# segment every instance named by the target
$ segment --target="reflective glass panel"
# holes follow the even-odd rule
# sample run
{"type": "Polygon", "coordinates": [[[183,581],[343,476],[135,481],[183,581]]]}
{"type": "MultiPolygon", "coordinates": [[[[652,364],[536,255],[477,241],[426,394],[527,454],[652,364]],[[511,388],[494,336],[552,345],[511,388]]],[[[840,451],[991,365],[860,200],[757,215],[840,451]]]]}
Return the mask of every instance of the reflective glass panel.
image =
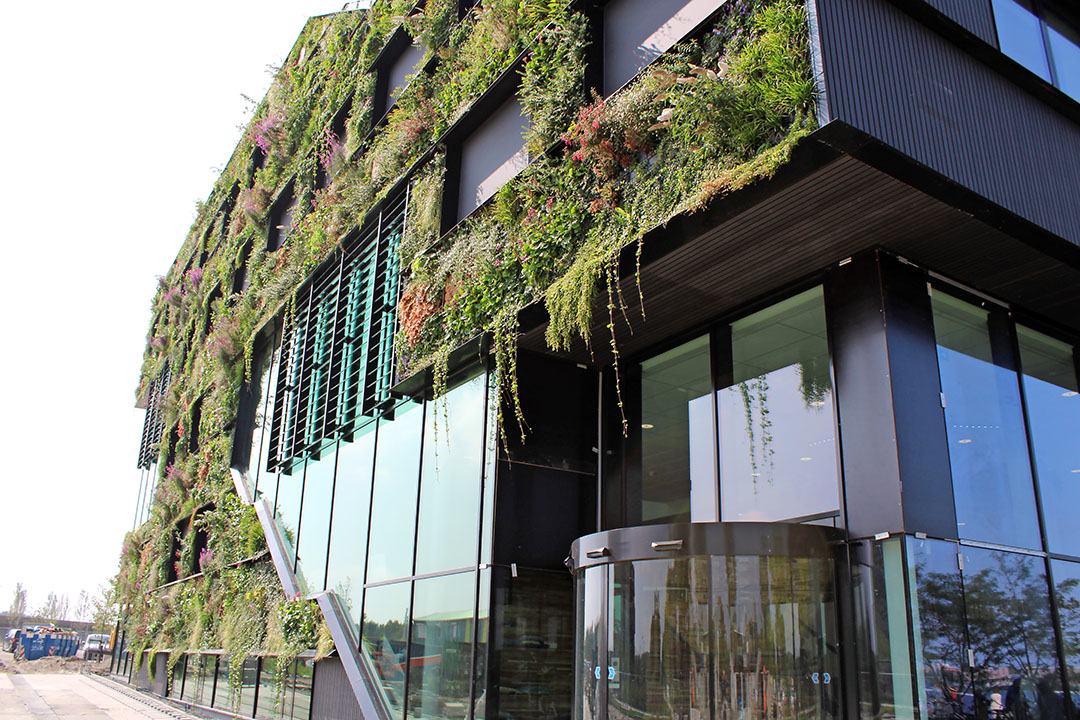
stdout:
{"type": "Polygon", "coordinates": [[[362,430],[358,431],[351,442],[343,441],[338,446],[334,502],[326,588],[336,592],[347,606],[358,637],[362,606],[362,595],[367,546],[367,539],[375,441],[374,425],[370,424],[362,430]]]}
{"type": "Polygon", "coordinates": [[[1074,707],[1080,708],[1080,563],[1057,560],[1053,560],[1052,567],[1056,598],[1065,652],[1064,662],[1072,695],[1074,707]]]}
{"type": "Polygon", "coordinates": [[[1001,51],[1047,81],[1051,79],[1039,18],[1028,9],[1026,1],[1022,4],[1013,0],[992,0],[993,8],[1001,51]]]}
{"type": "Polygon", "coordinates": [[[858,670],[860,718],[910,720],[915,714],[912,685],[907,603],[909,599],[905,584],[903,556],[900,537],[882,541],[860,541],[850,545],[853,588],[855,597],[854,612],[856,639],[853,644],[858,670]]]}
{"type": "Polygon", "coordinates": [[[1080,399],[1073,348],[1067,344],[1022,326],[1017,326],[1028,420],[1036,463],[1049,550],[1080,556],[1080,533],[1076,532],[1075,516],[1080,504],[1080,444],[1076,441],[1080,434],[1080,399]]]}
{"type": "Polygon", "coordinates": [[[986,708],[992,717],[996,711],[1012,718],[1047,720],[1060,720],[1063,698],[1054,693],[1061,688],[1055,640],[1049,605],[1049,593],[1044,560],[1038,557],[971,547],[963,547],[964,567],[962,571],[969,640],[974,660],[971,676],[972,687],[963,699],[966,713],[986,717],[986,708]]]}
{"type": "Polygon", "coordinates": [[[721,520],[726,521],[770,521],[838,515],[839,503],[838,465],[835,437],[835,415],[822,290],[819,286],[731,324],[731,385],[717,392],[720,445],[721,520]]]}
{"type": "Polygon", "coordinates": [[[709,622],[709,558],[674,559],[615,564],[609,600],[612,644],[608,650],[608,708],[619,707],[630,717],[708,717],[710,645],[709,622]]]}
{"type": "Polygon", "coordinates": [[[259,683],[259,690],[255,717],[259,720],[276,720],[282,717],[282,696],[279,692],[276,675],[277,669],[277,659],[273,657],[263,657],[259,683]]]}
{"type": "Polygon", "coordinates": [[[700,483],[715,484],[713,422],[710,401],[712,385],[708,336],[703,336],[641,363],[641,519],[643,523],[689,521],[692,478],[700,483]]]}
{"type": "Polygon", "coordinates": [[[429,403],[425,421],[424,445],[420,497],[419,526],[417,534],[416,575],[477,565],[481,480],[485,442],[483,425],[486,397],[486,374],[480,373],[452,390],[442,398],[429,403]]]}
{"type": "Polygon", "coordinates": [[[575,653],[576,661],[574,676],[577,690],[574,694],[575,704],[573,716],[575,720],[600,720],[606,716],[606,711],[601,706],[600,687],[606,680],[606,657],[601,660],[606,629],[605,604],[609,566],[602,565],[588,568],[577,578],[575,590],[575,615],[577,622],[575,653]]]}
{"type": "MultiPolygon", "coordinates": [[[[204,669],[202,679],[201,704],[208,706],[212,706],[217,680],[217,666],[218,658],[216,655],[210,656],[203,655],[204,669]]],[[[221,692],[227,694],[227,679],[221,683],[221,692]]]]}
{"type": "Polygon", "coordinates": [[[970,694],[965,697],[962,689],[968,685],[965,669],[967,665],[962,583],[957,558],[958,546],[953,543],[931,540],[908,539],[908,571],[911,588],[911,610],[916,661],[918,701],[921,714],[930,720],[948,720],[973,711],[970,694]]]}
{"type": "Polygon", "coordinates": [[[300,511],[302,499],[304,472],[304,462],[300,461],[292,467],[291,475],[284,472],[278,473],[275,512],[275,521],[284,541],[287,554],[291,561],[295,562],[296,554],[296,548],[299,537],[299,531],[300,511]]]}
{"type": "Polygon", "coordinates": [[[314,661],[310,659],[296,660],[296,666],[293,687],[292,720],[309,720],[311,713],[311,704],[314,670],[314,661]]]}
{"type": "Polygon", "coordinates": [[[298,579],[305,593],[317,592],[324,589],[334,485],[335,461],[335,445],[330,445],[319,460],[309,459],[306,467],[301,522],[301,536],[297,549],[297,571],[298,579]]]}
{"type": "Polygon", "coordinates": [[[839,715],[840,676],[831,561],[821,559],[753,557],[715,557],[711,559],[715,684],[717,717],[730,719],[827,717],[839,715]]]}
{"type": "Polygon", "coordinates": [[[379,420],[376,452],[369,552],[367,567],[367,583],[410,576],[412,572],[416,509],[419,475],[420,448],[424,414],[422,405],[410,402],[398,406],[393,421],[379,420]]]}
{"type": "Polygon", "coordinates": [[[945,403],[945,416],[959,537],[1013,546],[1035,548],[1041,547],[1024,422],[1021,407],[1017,375],[1011,368],[1011,352],[1007,348],[1007,328],[986,310],[934,290],[932,302],[940,377],[945,403]],[[994,338],[991,333],[991,320],[995,321],[994,338]]]}
{"type": "Polygon", "coordinates": [[[204,657],[200,655],[193,654],[187,656],[186,679],[182,694],[183,701],[195,704],[205,704],[202,699],[202,694],[205,674],[204,657]]]}
{"type": "Polygon", "coordinates": [[[250,657],[244,660],[241,677],[241,686],[239,690],[239,705],[238,714],[245,717],[252,717],[255,709],[255,689],[258,682],[258,658],[250,657]]]}
{"type": "Polygon", "coordinates": [[[411,596],[411,582],[405,582],[365,589],[362,646],[366,660],[380,681],[386,703],[393,709],[395,717],[401,717],[403,707],[408,626],[411,596]]]}
{"type": "MultiPolygon", "coordinates": [[[[252,389],[255,394],[253,401],[255,411],[247,473],[248,479],[257,494],[261,489],[265,492],[266,488],[260,488],[259,478],[265,469],[269,449],[270,427],[272,419],[274,386],[273,378],[278,356],[277,337],[273,342],[264,347],[257,357],[252,369],[252,389]]],[[[273,481],[269,491],[273,492],[273,481]]]]}
{"type": "Polygon", "coordinates": [[[416,581],[410,639],[409,674],[407,713],[408,718],[463,718],[468,716],[472,673],[472,638],[474,625],[477,575],[474,571],[416,581]]]}
{"type": "Polygon", "coordinates": [[[180,698],[182,693],[185,671],[185,659],[182,655],[172,669],[168,691],[168,697],[173,698],[180,698]]]}
{"type": "Polygon", "coordinates": [[[1050,50],[1054,62],[1058,87],[1067,94],[1080,101],[1080,31],[1052,13],[1048,13],[1046,18],[1050,50]]]}
{"type": "MultiPolygon", "coordinates": [[[[496,620],[501,623],[494,636],[501,644],[493,655],[499,662],[498,675],[500,687],[515,688],[514,692],[500,694],[497,715],[488,703],[487,718],[510,717],[526,720],[569,717],[575,688],[573,684],[574,623],[573,580],[567,573],[535,571],[519,568],[517,578],[505,569],[499,572],[495,594],[497,607],[494,611],[496,620]]],[[[479,611],[484,614],[484,598],[480,599],[479,611]]],[[[478,664],[484,648],[478,646],[478,664]]]]}
{"type": "Polygon", "coordinates": [[[238,705],[238,694],[239,688],[230,687],[229,674],[230,662],[228,656],[221,654],[218,658],[216,687],[212,707],[234,712],[238,705]]]}

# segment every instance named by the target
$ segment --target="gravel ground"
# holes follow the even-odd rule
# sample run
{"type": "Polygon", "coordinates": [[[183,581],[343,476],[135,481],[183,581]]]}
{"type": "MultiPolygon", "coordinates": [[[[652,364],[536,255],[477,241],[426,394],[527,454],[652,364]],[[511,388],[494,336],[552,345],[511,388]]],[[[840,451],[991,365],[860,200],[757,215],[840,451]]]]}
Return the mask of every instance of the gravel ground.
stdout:
{"type": "Polygon", "coordinates": [[[109,666],[109,655],[102,660],[92,661],[84,660],[73,657],[66,658],[48,657],[32,661],[16,661],[11,653],[5,652],[0,652],[0,673],[17,674],[60,674],[89,673],[102,674],[107,673],[109,666]]]}

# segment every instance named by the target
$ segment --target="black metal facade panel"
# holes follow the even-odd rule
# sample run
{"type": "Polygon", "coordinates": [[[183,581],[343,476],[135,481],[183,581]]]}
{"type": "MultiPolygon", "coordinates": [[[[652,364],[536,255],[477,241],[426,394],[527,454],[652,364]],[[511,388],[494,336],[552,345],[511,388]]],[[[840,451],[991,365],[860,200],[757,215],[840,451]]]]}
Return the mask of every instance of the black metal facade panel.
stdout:
{"type": "Polygon", "coordinates": [[[311,720],[364,720],[340,658],[332,657],[319,661],[315,666],[314,689],[311,704],[311,720]]]}
{"type": "Polygon", "coordinates": [[[997,43],[995,28],[990,0],[926,0],[924,1],[984,41],[996,47],[997,43]]]}
{"type": "Polygon", "coordinates": [[[919,162],[1026,219],[1074,243],[1080,244],[1080,126],[926,27],[887,0],[816,0],[824,78],[832,120],[841,120],[890,145],[919,162]]]}

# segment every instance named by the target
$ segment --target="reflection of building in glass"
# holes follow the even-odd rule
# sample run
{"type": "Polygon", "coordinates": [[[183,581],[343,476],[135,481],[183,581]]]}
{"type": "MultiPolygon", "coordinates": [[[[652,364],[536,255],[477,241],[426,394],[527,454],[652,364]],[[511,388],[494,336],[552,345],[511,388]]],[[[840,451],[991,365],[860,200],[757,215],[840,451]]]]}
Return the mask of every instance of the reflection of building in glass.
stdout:
{"type": "MultiPolygon", "coordinates": [[[[160,301],[142,399],[147,406],[135,524],[168,532],[130,555],[165,553],[172,571],[139,595],[159,611],[125,627],[113,674],[165,697],[246,717],[490,720],[1080,720],[1080,103],[1076,10],[1060,0],[800,0],[538,3],[428,3],[408,12],[398,3],[313,21],[286,64],[291,84],[270,93],[326,112],[304,125],[261,114],[252,138],[169,275],[182,289],[160,301]],[[336,647],[330,656],[186,644],[193,629],[176,619],[238,566],[318,604],[336,647]],[[557,283],[578,274],[592,342],[548,343],[567,319],[557,283]],[[804,105],[781,112],[768,103],[786,88],[769,73],[790,60],[803,67],[804,105]],[[214,561],[247,506],[253,552],[214,561]],[[148,636],[159,642],[151,669],[131,652],[148,636]],[[307,62],[334,70],[318,83],[301,83],[307,62]],[[161,340],[172,317],[187,345],[161,340]],[[347,42],[334,34],[345,17],[359,29],[347,42]],[[246,317],[239,337],[221,333],[246,317]]],[[[199,616],[213,639],[246,638],[216,604],[199,616]]]]}

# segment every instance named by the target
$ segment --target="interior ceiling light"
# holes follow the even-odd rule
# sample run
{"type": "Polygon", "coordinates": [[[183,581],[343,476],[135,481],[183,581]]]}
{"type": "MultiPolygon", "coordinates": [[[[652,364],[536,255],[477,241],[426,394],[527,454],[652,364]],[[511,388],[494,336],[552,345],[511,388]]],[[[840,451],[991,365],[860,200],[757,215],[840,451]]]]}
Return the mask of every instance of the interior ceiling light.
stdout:
{"type": "Polygon", "coordinates": [[[1079,393],[1076,391],[1067,391],[1063,393],[1062,394],[1063,397],[1073,397],[1078,395],[1079,393]]]}
{"type": "Polygon", "coordinates": [[[958,442],[961,444],[969,444],[973,441],[970,439],[964,438],[966,439],[960,439],[958,442]]]}
{"type": "Polygon", "coordinates": [[[825,403],[824,401],[814,401],[809,404],[814,407],[822,407],[826,404],[825,403]]]}
{"type": "Polygon", "coordinates": [[[652,429],[656,426],[650,423],[643,423],[641,426],[642,429],[652,429]]]}
{"type": "Polygon", "coordinates": [[[800,460],[804,462],[811,461],[812,459],[812,457],[801,457],[800,460]]]}

